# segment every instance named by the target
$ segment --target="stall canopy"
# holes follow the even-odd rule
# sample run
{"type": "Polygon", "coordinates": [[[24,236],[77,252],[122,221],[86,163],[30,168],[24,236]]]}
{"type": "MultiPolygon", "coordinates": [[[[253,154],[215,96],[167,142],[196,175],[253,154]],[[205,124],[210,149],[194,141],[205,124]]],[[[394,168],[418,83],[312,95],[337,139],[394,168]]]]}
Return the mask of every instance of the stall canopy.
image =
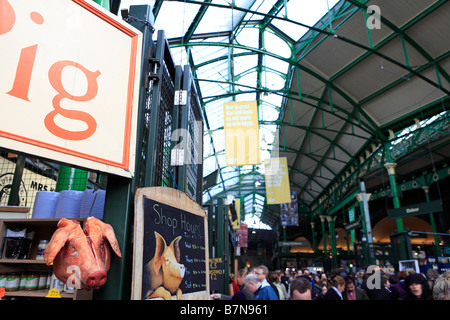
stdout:
{"type": "MultiPolygon", "coordinates": [[[[450,2],[443,0],[398,0],[394,1],[334,0],[245,0],[165,1],[121,0],[121,9],[138,4],[151,4],[155,18],[155,30],[165,30],[176,65],[190,65],[200,97],[206,128],[204,135],[204,177],[218,170],[218,182],[204,191],[203,202],[207,205],[213,198],[233,196],[242,200],[242,211],[250,223],[273,228],[279,224],[279,205],[267,206],[263,165],[225,166],[225,151],[223,103],[233,101],[257,101],[258,108],[261,160],[273,157],[287,157],[291,190],[297,192],[303,213],[309,213],[338,189],[342,197],[351,192],[359,179],[371,174],[389,156],[382,150],[395,138],[408,139],[403,130],[414,131],[434,121],[444,121],[439,140],[448,136],[447,112],[450,89],[450,36],[450,2]],[[364,167],[369,158],[379,159],[368,166],[364,167]]],[[[431,147],[429,138],[427,144],[434,164],[450,156],[445,143],[431,147]]],[[[420,165],[418,156],[410,160],[417,164],[398,168],[405,175],[430,165],[430,161],[420,165]]],[[[412,151],[403,150],[399,158],[412,151]]]]}

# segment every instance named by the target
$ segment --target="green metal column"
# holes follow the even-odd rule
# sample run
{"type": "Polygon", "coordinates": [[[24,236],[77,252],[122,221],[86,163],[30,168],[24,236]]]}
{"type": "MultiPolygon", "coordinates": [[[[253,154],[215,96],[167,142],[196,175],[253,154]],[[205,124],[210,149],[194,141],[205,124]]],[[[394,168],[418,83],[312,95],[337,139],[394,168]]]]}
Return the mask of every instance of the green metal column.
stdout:
{"type": "Polygon", "coordinates": [[[73,190],[84,191],[87,185],[88,171],[83,170],[70,167],[66,166],[60,166],[55,191],[58,192],[62,190],[73,190]]]}
{"type": "MultiPolygon", "coordinates": [[[[190,68],[187,64],[183,71],[183,81],[182,90],[187,92],[186,97],[186,104],[181,106],[181,117],[180,128],[184,130],[184,132],[188,132],[188,128],[189,118],[188,120],[190,103],[191,87],[192,80],[190,68]]],[[[187,167],[186,162],[178,168],[178,186],[181,191],[187,191],[187,167]]],[[[189,143],[196,143],[193,141],[186,141],[186,140],[182,142],[185,148],[184,151],[184,156],[186,160],[190,152],[191,152],[189,143]]],[[[188,138],[187,137],[183,137],[183,140],[188,138]]],[[[195,161],[192,158],[191,161],[195,161]]]]}
{"type": "Polygon", "coordinates": [[[327,222],[328,220],[328,225],[330,233],[331,254],[332,256],[332,268],[337,268],[337,256],[336,239],[335,226],[335,222],[336,216],[326,216],[327,222]]]}
{"type": "Polygon", "coordinates": [[[209,253],[209,257],[211,258],[215,258],[215,256],[213,254],[214,240],[213,235],[214,211],[214,206],[215,205],[211,204],[207,206],[208,218],[208,235],[209,253]]]}
{"type": "MultiPolygon", "coordinates": [[[[346,236],[345,234],[346,240],[347,253],[349,254],[351,250],[350,249],[350,244],[349,237],[350,239],[350,234],[346,229],[346,236]]],[[[348,223],[347,217],[345,213],[343,215],[343,222],[344,224],[348,223]]]]}
{"type": "Polygon", "coordinates": [[[312,231],[312,245],[314,253],[317,254],[317,243],[315,231],[315,222],[310,222],[312,231]]]}
{"type": "Polygon", "coordinates": [[[320,215],[321,223],[322,232],[323,246],[323,253],[325,257],[327,254],[327,239],[325,227],[325,222],[326,216],[322,215],[320,215]]]}
{"type": "Polygon", "coordinates": [[[217,201],[216,224],[217,245],[216,248],[216,258],[222,258],[224,270],[223,285],[224,290],[224,294],[228,294],[229,290],[228,287],[229,277],[229,273],[227,251],[227,246],[226,242],[228,242],[227,213],[224,207],[224,203],[223,198],[218,198],[217,201]]]}
{"type": "Polygon", "coordinates": [[[20,204],[20,186],[22,182],[22,178],[26,160],[26,156],[18,155],[15,168],[13,179],[12,183],[8,200],[8,206],[19,206],[20,204]]]}
{"type": "Polygon", "coordinates": [[[364,259],[364,264],[370,264],[369,259],[369,254],[367,242],[368,236],[367,231],[366,222],[362,200],[362,198],[359,193],[358,195],[357,193],[357,197],[359,205],[361,215],[362,219],[362,224],[364,236],[366,240],[367,241],[361,241],[361,249],[363,253],[364,259]]]}
{"type": "Polygon", "coordinates": [[[369,207],[368,203],[371,197],[371,193],[366,193],[366,190],[364,181],[360,181],[360,189],[361,193],[357,194],[356,197],[359,202],[363,224],[364,232],[366,239],[366,259],[367,263],[371,265],[375,263],[375,257],[373,245],[373,239],[370,214],[369,207]]]}
{"type": "Polygon", "coordinates": [[[110,0],[94,0],[94,2],[95,2],[104,8],[109,11],[110,9],[110,0]]]}
{"type": "MultiPolygon", "coordinates": [[[[355,229],[354,229],[350,231],[351,245],[352,251],[356,253],[355,246],[354,241],[355,243],[355,229]]],[[[354,222],[355,220],[355,209],[353,205],[348,211],[349,217],[349,222],[354,222]]]]}
{"type": "MultiPolygon", "coordinates": [[[[180,122],[181,106],[178,104],[174,104],[173,108],[172,121],[172,126],[171,131],[172,129],[171,150],[173,150],[180,142],[180,122]]],[[[175,92],[181,90],[182,83],[182,79],[183,71],[181,66],[175,66],[175,79],[174,88],[175,92]]],[[[176,180],[177,186],[179,185],[178,177],[178,173],[179,167],[177,166],[171,166],[172,173],[175,180],[176,180]]],[[[172,182],[168,185],[175,187],[172,182]]],[[[212,213],[214,211],[211,211],[211,215],[212,213]]],[[[182,138],[185,139],[185,137],[182,138]]]]}
{"type": "MultiPolygon", "coordinates": [[[[391,190],[393,195],[393,204],[395,209],[399,208],[401,207],[397,184],[395,174],[395,168],[397,164],[393,162],[388,162],[384,164],[384,165],[388,172],[390,183],[391,190]]],[[[402,218],[397,218],[396,221],[397,227],[397,231],[399,232],[403,232],[404,230],[404,226],[402,218]]],[[[388,150],[387,153],[389,153],[388,150]]]]}
{"type": "MultiPolygon", "coordinates": [[[[393,195],[393,204],[395,209],[399,208],[401,207],[400,200],[398,192],[398,188],[395,175],[395,168],[397,164],[393,162],[388,162],[384,164],[384,165],[388,172],[390,183],[391,190],[393,195]]],[[[396,218],[397,230],[398,233],[404,232],[404,226],[402,218],[396,218]]],[[[400,247],[400,259],[405,260],[408,256],[408,252],[402,244],[400,247]]],[[[388,148],[387,148],[386,152],[388,156],[389,161],[391,157],[388,148]]]]}
{"type": "Polygon", "coordinates": [[[131,191],[132,180],[130,179],[114,175],[108,175],[107,190],[105,199],[104,214],[103,221],[109,224],[113,227],[123,258],[121,259],[111,252],[111,260],[110,269],[107,275],[108,279],[104,286],[98,290],[94,290],[94,299],[109,300],[129,300],[131,293],[132,256],[133,252],[132,244],[130,235],[133,222],[134,208],[133,204],[134,200],[134,192],[131,191]]]}
{"type": "MultiPolygon", "coordinates": [[[[435,257],[437,258],[440,254],[439,238],[438,238],[436,225],[435,222],[434,213],[430,213],[429,215],[431,227],[432,227],[433,235],[435,242],[435,257]]],[[[427,202],[430,202],[429,189],[431,188],[428,186],[423,186],[422,189],[424,190],[427,202]]]]}

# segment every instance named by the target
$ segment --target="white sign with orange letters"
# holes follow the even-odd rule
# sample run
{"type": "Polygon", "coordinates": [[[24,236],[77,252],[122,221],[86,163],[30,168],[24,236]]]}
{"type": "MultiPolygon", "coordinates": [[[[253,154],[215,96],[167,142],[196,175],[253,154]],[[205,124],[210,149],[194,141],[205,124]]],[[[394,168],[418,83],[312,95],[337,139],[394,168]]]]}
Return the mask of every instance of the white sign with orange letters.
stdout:
{"type": "Polygon", "coordinates": [[[0,146],[74,165],[132,178],[134,173],[135,141],[142,33],[90,0],[46,0],[32,1],[0,0],[0,146]]]}

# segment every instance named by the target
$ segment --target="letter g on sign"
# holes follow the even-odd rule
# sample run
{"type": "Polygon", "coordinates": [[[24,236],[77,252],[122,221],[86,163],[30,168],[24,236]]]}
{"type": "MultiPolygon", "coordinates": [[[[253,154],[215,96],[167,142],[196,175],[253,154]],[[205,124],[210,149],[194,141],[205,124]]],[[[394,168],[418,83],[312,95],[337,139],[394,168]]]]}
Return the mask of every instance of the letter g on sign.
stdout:
{"type": "Polygon", "coordinates": [[[98,70],[94,72],[90,71],[82,65],[72,61],[63,60],[55,63],[49,68],[48,76],[52,87],[59,93],[53,98],[52,103],[54,110],[47,114],[44,120],[45,127],[53,134],[58,137],[69,140],[83,140],[88,138],[93,135],[97,127],[97,124],[94,118],[88,113],[81,111],[63,109],[60,104],[62,99],[66,98],[75,101],[88,101],[94,98],[98,92],[98,85],[95,79],[101,74],[98,70]],[[81,96],[75,96],[67,92],[64,88],[62,82],[62,74],[64,67],[72,66],[82,71],[86,78],[87,82],[87,89],[85,94],[81,96]],[[57,125],[54,120],[55,116],[59,114],[64,117],[85,122],[87,129],[80,131],[72,131],[64,129],[57,125]]]}

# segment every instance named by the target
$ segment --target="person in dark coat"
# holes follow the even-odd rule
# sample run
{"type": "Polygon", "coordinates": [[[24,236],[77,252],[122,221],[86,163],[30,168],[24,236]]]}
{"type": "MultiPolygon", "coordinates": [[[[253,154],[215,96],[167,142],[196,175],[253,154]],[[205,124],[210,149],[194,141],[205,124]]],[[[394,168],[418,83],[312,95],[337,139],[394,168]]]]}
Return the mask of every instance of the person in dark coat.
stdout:
{"type": "Polygon", "coordinates": [[[363,289],[357,288],[355,284],[355,281],[352,276],[347,276],[345,279],[346,285],[345,290],[343,293],[343,299],[346,300],[369,300],[369,299],[366,293],[363,289]]]}
{"type": "Polygon", "coordinates": [[[343,294],[342,294],[345,289],[345,282],[344,278],[338,275],[332,279],[331,283],[331,287],[324,296],[322,300],[343,300],[343,294]]]}
{"type": "Polygon", "coordinates": [[[394,300],[405,300],[407,295],[407,288],[404,281],[408,274],[406,271],[400,271],[397,276],[397,283],[393,286],[391,288],[391,299],[394,300]]]}
{"type": "Polygon", "coordinates": [[[408,294],[407,295],[406,300],[432,300],[431,290],[430,290],[427,279],[424,275],[415,273],[408,275],[405,279],[405,284],[408,290],[408,294]]]}
{"type": "Polygon", "coordinates": [[[374,296],[373,300],[391,300],[391,294],[389,278],[387,275],[383,275],[381,278],[382,282],[382,288],[376,292],[375,296],[374,296]]]}

